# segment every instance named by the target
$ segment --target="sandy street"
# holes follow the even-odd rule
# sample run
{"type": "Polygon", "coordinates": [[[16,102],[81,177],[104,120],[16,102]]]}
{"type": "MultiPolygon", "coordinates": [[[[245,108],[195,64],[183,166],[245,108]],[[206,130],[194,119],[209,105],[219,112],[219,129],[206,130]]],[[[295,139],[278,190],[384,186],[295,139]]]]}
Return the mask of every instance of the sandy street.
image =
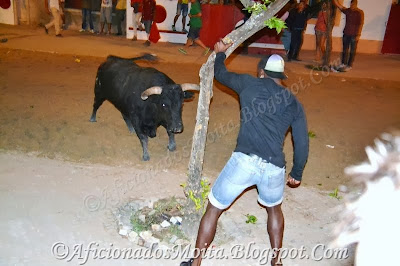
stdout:
{"type": "MultiPolygon", "coordinates": [[[[172,196],[183,197],[181,183],[185,182],[188,158],[183,150],[189,147],[194,128],[198,96],[184,104],[183,111],[184,132],[176,136],[177,150],[173,153],[167,151],[168,135],[160,127],[155,138],[149,140],[150,163],[141,161],[142,152],[138,137],[130,134],[119,112],[108,102],[99,108],[96,124],[89,122],[93,101],[93,88],[97,68],[104,58],[79,55],[46,53],[2,48],[0,50],[0,208],[2,212],[0,219],[0,265],[77,265],[84,262],[84,250],[92,241],[100,248],[140,248],[118,235],[112,213],[131,199],[158,199],[172,196]],[[64,259],[57,259],[55,254],[66,249],[54,245],[60,242],[70,249],[64,259]],[[76,253],[80,244],[83,252],[81,258],[76,253]]],[[[284,259],[285,265],[352,265],[353,247],[348,252],[349,258],[342,260],[321,257],[333,257],[327,246],[333,237],[332,228],[338,217],[334,210],[340,210],[343,202],[327,195],[335,189],[346,186],[349,192],[340,192],[341,196],[358,193],[343,172],[344,167],[365,160],[364,146],[371,144],[381,133],[400,128],[400,81],[371,79],[333,74],[325,77],[320,73],[312,73],[287,65],[289,79],[286,85],[293,90],[305,107],[309,129],[317,136],[310,139],[310,156],[305,170],[303,186],[295,190],[286,187],[283,207],[286,225],[283,245],[289,249],[299,250],[303,246],[308,259],[284,259]]],[[[216,82],[210,113],[210,125],[204,165],[204,174],[212,183],[233,151],[238,130],[239,106],[236,95],[227,88],[216,82]]],[[[223,214],[222,225],[227,228],[227,235],[218,235],[217,239],[228,239],[214,244],[229,253],[235,244],[242,244],[254,251],[268,248],[265,210],[258,205],[256,190],[252,189],[241,196],[233,207],[223,214]],[[259,220],[255,225],[245,223],[247,214],[255,215],[259,220]]],[[[198,82],[199,63],[188,63],[186,59],[171,64],[168,57],[163,58],[161,53],[162,60],[158,63],[140,62],[144,66],[152,66],[166,73],[177,82],[198,82]]],[[[91,256],[85,265],[179,265],[180,259],[96,259],[91,256]]],[[[254,74],[258,57],[238,55],[228,60],[228,67],[233,71],[254,74]]],[[[203,265],[260,265],[260,258],[234,258],[231,254],[225,259],[207,259],[203,265]]],[[[284,148],[287,156],[287,169],[291,170],[293,149],[290,133],[286,137],[284,148]]]]}

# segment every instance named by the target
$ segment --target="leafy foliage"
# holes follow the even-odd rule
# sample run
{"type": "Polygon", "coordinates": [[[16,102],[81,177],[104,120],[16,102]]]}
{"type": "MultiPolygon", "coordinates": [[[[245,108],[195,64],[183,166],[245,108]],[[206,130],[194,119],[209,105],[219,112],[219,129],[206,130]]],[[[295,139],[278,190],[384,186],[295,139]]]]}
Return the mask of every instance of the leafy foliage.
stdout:
{"type": "Polygon", "coordinates": [[[247,219],[246,223],[248,223],[255,224],[257,221],[257,217],[253,215],[248,214],[246,215],[247,219]]]}
{"type": "MultiPolygon", "coordinates": [[[[196,197],[194,192],[191,190],[189,191],[187,196],[194,202],[196,211],[203,210],[204,213],[205,209],[205,204],[207,200],[207,198],[211,188],[210,185],[209,181],[205,179],[202,179],[200,183],[201,187],[200,193],[200,197],[196,197]]],[[[185,188],[186,186],[186,184],[181,184],[181,187],[185,188]]]]}
{"type": "Polygon", "coordinates": [[[333,192],[329,193],[329,196],[335,198],[339,200],[343,197],[339,196],[338,189],[337,187],[333,192]]]}
{"type": "MultiPolygon", "coordinates": [[[[254,4],[243,9],[246,10],[250,13],[253,13],[257,15],[261,13],[262,12],[267,11],[268,7],[269,4],[273,2],[273,0],[262,0],[262,2],[255,2],[253,3],[254,4]]],[[[282,30],[283,29],[287,28],[287,27],[284,21],[276,17],[273,17],[264,22],[267,27],[271,29],[276,29],[277,33],[279,34],[282,30]]]]}
{"type": "Polygon", "coordinates": [[[273,29],[275,28],[278,34],[283,30],[281,29],[286,29],[287,27],[284,21],[276,17],[273,17],[264,22],[265,24],[268,28],[273,29]]]}

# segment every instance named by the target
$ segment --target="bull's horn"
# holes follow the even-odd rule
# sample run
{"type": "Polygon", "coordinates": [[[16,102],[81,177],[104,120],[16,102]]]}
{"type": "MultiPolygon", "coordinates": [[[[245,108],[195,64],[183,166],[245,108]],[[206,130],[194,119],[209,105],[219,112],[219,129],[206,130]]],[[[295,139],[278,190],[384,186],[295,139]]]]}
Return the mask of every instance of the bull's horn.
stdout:
{"type": "Polygon", "coordinates": [[[142,100],[146,100],[151,95],[158,94],[158,95],[162,93],[162,87],[158,86],[155,86],[151,87],[144,91],[141,95],[142,100]]]}
{"type": "Polygon", "coordinates": [[[186,83],[182,84],[181,83],[182,91],[192,90],[196,90],[198,91],[200,90],[200,86],[196,84],[186,83]]]}

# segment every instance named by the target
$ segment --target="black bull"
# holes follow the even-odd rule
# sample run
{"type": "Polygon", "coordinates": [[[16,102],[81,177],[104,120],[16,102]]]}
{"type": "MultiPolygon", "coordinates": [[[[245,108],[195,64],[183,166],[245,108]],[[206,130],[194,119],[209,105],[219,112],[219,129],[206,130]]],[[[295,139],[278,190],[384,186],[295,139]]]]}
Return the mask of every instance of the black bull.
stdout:
{"type": "Polygon", "coordinates": [[[153,60],[156,58],[148,54],[137,58],[126,59],[113,56],[108,56],[107,60],[99,66],[97,73],[94,91],[95,95],[92,115],[90,119],[91,122],[96,122],[96,112],[103,102],[107,100],[113,104],[121,113],[123,118],[131,133],[135,132],[140,140],[143,150],[143,160],[146,161],[150,159],[148,151],[148,137],[152,138],[156,136],[156,131],[159,126],[163,126],[167,131],[169,138],[168,150],[173,151],[177,148],[173,134],[182,132],[183,128],[182,119],[182,107],[184,99],[191,98],[194,94],[186,90],[199,90],[199,86],[194,84],[176,84],[173,80],[163,73],[153,68],[149,67],[145,68],[138,65],[133,61],[141,59],[153,60]]]}

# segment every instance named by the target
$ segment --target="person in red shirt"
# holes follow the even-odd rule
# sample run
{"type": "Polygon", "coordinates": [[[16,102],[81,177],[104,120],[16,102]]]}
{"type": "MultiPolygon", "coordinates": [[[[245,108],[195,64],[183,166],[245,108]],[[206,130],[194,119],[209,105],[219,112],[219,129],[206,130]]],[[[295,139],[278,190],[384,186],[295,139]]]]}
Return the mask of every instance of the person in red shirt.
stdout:
{"type": "Polygon", "coordinates": [[[151,27],[154,19],[156,6],[156,1],[154,0],[143,0],[142,9],[142,21],[144,25],[146,33],[147,33],[147,39],[144,45],[149,46],[150,46],[150,41],[149,39],[151,27]]]}
{"type": "Polygon", "coordinates": [[[350,70],[353,64],[356,52],[357,42],[361,32],[363,24],[364,16],[363,11],[357,7],[358,0],[351,0],[350,8],[346,8],[340,4],[337,0],[333,0],[333,4],[343,13],[346,15],[346,22],[343,34],[343,41],[342,64],[340,67],[345,68],[345,70],[350,70]]]}
{"type": "Polygon", "coordinates": [[[315,59],[318,63],[321,59],[321,55],[323,56],[325,52],[326,43],[327,31],[327,18],[328,20],[327,14],[327,10],[326,12],[327,7],[326,3],[324,3],[321,10],[318,14],[318,16],[317,21],[315,26],[316,44],[316,59],[315,59]]]}
{"type": "Polygon", "coordinates": [[[141,23],[142,13],[142,0],[131,0],[131,7],[133,7],[133,26],[134,36],[132,40],[135,41],[137,40],[137,28],[139,27],[140,30],[143,30],[143,27],[141,23]]]}

